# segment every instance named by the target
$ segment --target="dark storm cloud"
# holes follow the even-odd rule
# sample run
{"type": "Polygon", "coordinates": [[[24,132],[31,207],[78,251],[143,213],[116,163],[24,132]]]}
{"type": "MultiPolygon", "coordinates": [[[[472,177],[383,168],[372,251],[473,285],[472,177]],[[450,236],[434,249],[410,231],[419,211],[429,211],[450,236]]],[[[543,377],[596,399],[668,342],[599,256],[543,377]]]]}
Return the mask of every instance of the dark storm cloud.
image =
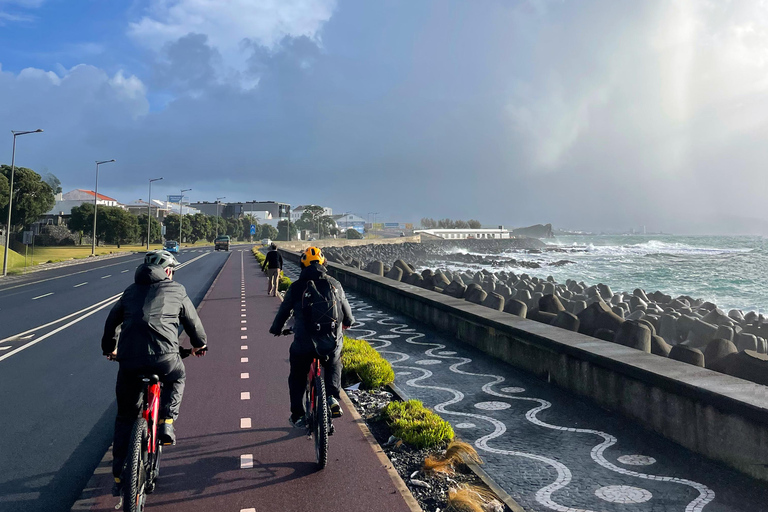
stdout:
{"type": "Polygon", "coordinates": [[[174,98],[161,109],[148,112],[141,81],[102,74],[82,90],[39,72],[29,72],[29,86],[19,86],[22,76],[0,75],[4,98],[9,87],[25,107],[0,102],[0,113],[20,122],[67,128],[64,134],[49,129],[31,161],[58,171],[65,185],[87,186],[91,179],[74,161],[116,157],[121,168],[104,185],[125,200],[141,197],[149,174],[163,175],[165,191],[192,186],[194,199],[267,199],[321,203],[340,211],[376,211],[393,220],[418,220],[421,216],[477,218],[489,224],[521,225],[542,222],[573,229],[625,229],[642,226],[664,231],[757,231],[766,189],[762,168],[768,152],[765,142],[768,96],[765,11],[754,6],[680,1],[625,4],[610,2],[485,2],[385,3],[341,2],[318,33],[303,27],[279,39],[243,38],[224,44],[226,31],[190,32],[157,44],[151,75],[143,78],[150,95],[164,92],[174,98]]]}

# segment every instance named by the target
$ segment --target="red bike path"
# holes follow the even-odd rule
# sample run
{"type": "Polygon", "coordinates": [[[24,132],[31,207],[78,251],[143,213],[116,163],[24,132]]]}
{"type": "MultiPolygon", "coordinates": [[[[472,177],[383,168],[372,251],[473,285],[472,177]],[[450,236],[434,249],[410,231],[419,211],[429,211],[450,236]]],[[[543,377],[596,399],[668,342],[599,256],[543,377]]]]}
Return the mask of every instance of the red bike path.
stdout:
{"type": "MultiPolygon", "coordinates": [[[[344,416],[333,421],[337,431],[330,439],[328,467],[320,471],[316,467],[313,441],[307,438],[304,430],[292,428],[288,423],[289,410],[287,380],[289,337],[272,337],[267,331],[280,304],[279,298],[266,296],[267,281],[250,251],[234,251],[198,309],[210,340],[210,350],[203,359],[186,358],[187,381],[179,419],[176,424],[177,444],[164,450],[161,460],[160,476],[156,491],[148,496],[146,510],[162,512],[229,511],[237,512],[318,510],[351,512],[362,511],[414,512],[420,509],[348,402],[344,400],[344,416]]],[[[111,451],[106,454],[73,510],[113,511],[118,499],[111,496],[111,451]]]]}

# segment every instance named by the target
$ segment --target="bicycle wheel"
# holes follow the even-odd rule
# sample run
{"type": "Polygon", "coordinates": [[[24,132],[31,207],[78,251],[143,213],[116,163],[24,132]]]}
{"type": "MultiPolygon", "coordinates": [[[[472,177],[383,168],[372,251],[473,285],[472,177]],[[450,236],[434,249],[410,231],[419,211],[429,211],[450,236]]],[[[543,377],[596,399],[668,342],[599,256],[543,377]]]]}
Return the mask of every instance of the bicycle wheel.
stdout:
{"type": "Polygon", "coordinates": [[[314,427],[314,432],[316,455],[316,459],[318,464],[321,469],[326,467],[328,458],[328,445],[329,417],[326,399],[326,394],[324,382],[320,376],[314,378],[315,392],[315,402],[313,405],[314,427]]]}
{"type": "Polygon", "coordinates": [[[139,417],[134,424],[131,434],[129,446],[126,458],[126,464],[123,470],[123,506],[124,512],[142,512],[144,508],[145,496],[145,486],[147,477],[146,468],[148,433],[148,427],[145,419],[139,417]]]}

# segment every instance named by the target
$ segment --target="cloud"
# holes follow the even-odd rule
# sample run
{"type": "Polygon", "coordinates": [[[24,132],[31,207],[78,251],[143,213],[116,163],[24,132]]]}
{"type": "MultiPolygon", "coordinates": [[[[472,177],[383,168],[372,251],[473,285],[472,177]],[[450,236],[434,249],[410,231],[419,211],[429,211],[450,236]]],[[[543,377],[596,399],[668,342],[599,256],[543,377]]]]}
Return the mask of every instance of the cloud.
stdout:
{"type": "MultiPolygon", "coordinates": [[[[129,34],[137,44],[158,52],[166,52],[185,38],[194,35],[205,37],[205,44],[220,56],[220,68],[227,73],[247,73],[254,46],[275,50],[284,39],[305,37],[319,43],[319,32],[324,23],[330,19],[336,4],[334,0],[152,0],[146,14],[138,21],[130,24],[129,34]]],[[[253,86],[258,82],[255,77],[239,76],[244,85],[253,86]]]]}

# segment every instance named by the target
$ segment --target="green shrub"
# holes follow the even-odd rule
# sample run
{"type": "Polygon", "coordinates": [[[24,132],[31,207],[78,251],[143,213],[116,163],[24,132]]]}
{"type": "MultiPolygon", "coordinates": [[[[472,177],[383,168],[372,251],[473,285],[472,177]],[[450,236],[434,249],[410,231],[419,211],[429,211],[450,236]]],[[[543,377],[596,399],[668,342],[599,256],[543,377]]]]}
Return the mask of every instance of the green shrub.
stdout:
{"type": "Polygon", "coordinates": [[[255,246],[252,250],[252,251],[256,259],[260,265],[263,265],[265,258],[266,258],[264,254],[256,247],[255,246]]]}
{"type": "Polygon", "coordinates": [[[288,289],[292,283],[291,279],[286,276],[283,274],[279,277],[278,286],[278,291],[287,291],[288,289]]]}
{"type": "Polygon", "coordinates": [[[454,437],[454,433],[450,424],[428,409],[419,400],[409,400],[404,402],[391,402],[384,410],[385,419],[392,429],[394,435],[408,444],[418,448],[435,447],[451,441],[454,437]]]}
{"type": "Polygon", "coordinates": [[[341,356],[343,367],[343,376],[348,380],[359,378],[364,389],[375,389],[394,382],[394,372],[389,362],[384,359],[381,355],[364,340],[353,339],[345,336],[341,356]]]}

